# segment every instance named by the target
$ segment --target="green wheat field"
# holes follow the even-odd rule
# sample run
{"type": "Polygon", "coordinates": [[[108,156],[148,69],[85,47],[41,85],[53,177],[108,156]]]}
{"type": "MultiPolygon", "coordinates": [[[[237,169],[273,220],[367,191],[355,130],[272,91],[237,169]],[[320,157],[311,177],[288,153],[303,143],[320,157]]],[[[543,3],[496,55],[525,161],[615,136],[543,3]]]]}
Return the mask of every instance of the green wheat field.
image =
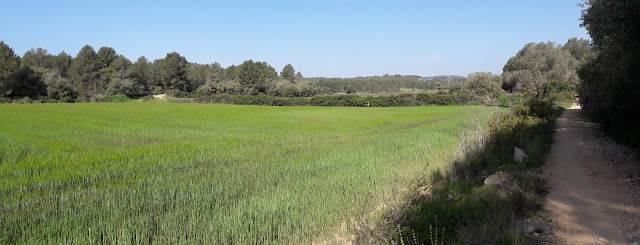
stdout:
{"type": "Polygon", "coordinates": [[[432,171],[444,170],[457,153],[461,131],[478,122],[482,123],[499,109],[480,106],[445,106],[368,108],[284,107],[157,103],[96,103],[90,104],[0,104],[0,243],[73,244],[107,243],[116,244],[182,243],[233,244],[307,243],[330,240],[341,229],[353,230],[352,221],[380,210],[381,205],[405,196],[432,171]]]}

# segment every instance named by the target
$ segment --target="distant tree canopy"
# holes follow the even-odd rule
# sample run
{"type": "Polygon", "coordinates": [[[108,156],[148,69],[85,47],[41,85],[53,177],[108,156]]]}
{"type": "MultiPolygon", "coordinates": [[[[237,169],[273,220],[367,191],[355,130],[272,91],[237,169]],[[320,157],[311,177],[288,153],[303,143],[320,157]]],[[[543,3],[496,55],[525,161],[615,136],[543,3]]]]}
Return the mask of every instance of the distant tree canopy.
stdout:
{"type": "Polygon", "coordinates": [[[207,64],[191,63],[183,56],[176,52],[167,53],[165,57],[151,61],[143,56],[132,62],[111,47],[101,47],[96,51],[91,45],[84,45],[74,58],[63,51],[56,55],[52,54],[41,48],[31,49],[24,54],[22,58],[14,53],[10,47],[2,42],[2,63],[0,63],[0,97],[12,98],[25,96],[35,98],[44,96],[48,99],[66,102],[83,101],[101,101],[105,96],[124,95],[131,97],[139,97],[155,94],[167,93],[179,97],[194,97],[221,94],[246,95],[265,95],[277,97],[308,97],[325,94],[338,93],[368,93],[372,94],[429,91],[433,92],[465,89],[469,89],[481,96],[494,96],[498,94],[495,90],[495,81],[500,77],[494,76],[488,80],[481,74],[471,80],[465,87],[466,77],[454,76],[445,76],[429,77],[393,75],[347,78],[306,78],[290,64],[285,65],[279,73],[267,62],[248,60],[239,65],[232,65],[226,68],[217,63],[207,64]]]}
{"type": "Polygon", "coordinates": [[[433,78],[425,78],[418,76],[404,75],[387,75],[380,76],[361,77],[351,78],[308,78],[305,80],[310,80],[316,86],[331,93],[390,93],[401,92],[404,90],[431,90],[435,91],[439,89],[447,89],[455,85],[462,85],[466,81],[466,77],[457,77],[447,78],[447,76],[433,78]]]}
{"type": "Polygon", "coordinates": [[[2,41],[0,41],[0,95],[6,97],[36,96],[45,94],[46,88],[39,75],[29,67],[21,64],[21,59],[14,52],[11,48],[2,41]]]}
{"type": "Polygon", "coordinates": [[[580,69],[578,73],[582,81],[579,93],[581,103],[585,111],[594,119],[602,123],[604,129],[619,139],[640,149],[640,1],[634,0],[588,0],[583,3],[582,24],[588,31],[593,41],[593,47],[597,53],[580,69]]]}
{"type": "Polygon", "coordinates": [[[280,73],[283,78],[293,83],[294,82],[296,81],[295,72],[295,70],[291,64],[287,64],[280,73]]]}
{"type": "Polygon", "coordinates": [[[307,82],[302,81],[303,77],[300,72],[296,72],[291,63],[285,66],[279,76],[275,69],[265,62],[246,61],[240,65],[232,65],[225,69],[219,63],[205,64],[189,63],[185,57],[176,52],[167,53],[165,57],[152,62],[143,56],[133,62],[110,47],[100,47],[97,52],[91,45],[85,45],[74,58],[63,51],[56,56],[41,48],[30,49],[21,58],[2,40],[0,46],[0,98],[30,97],[34,98],[43,97],[64,102],[85,101],[98,101],[105,97],[121,94],[131,97],[138,97],[162,93],[168,93],[174,96],[198,96],[218,94],[238,94],[255,95],[262,94],[287,97],[312,96],[326,92],[307,82]]]}
{"type": "Polygon", "coordinates": [[[6,83],[12,77],[15,72],[17,72],[21,65],[21,61],[19,56],[15,55],[14,51],[7,45],[2,41],[0,41],[0,78],[0,82],[6,83]]]}
{"type": "Polygon", "coordinates": [[[145,95],[147,90],[148,92],[152,83],[153,77],[152,64],[145,58],[147,57],[141,56],[136,62],[131,65],[126,73],[126,77],[130,82],[132,86],[137,88],[137,91],[134,92],[134,94],[126,94],[132,96],[138,96],[145,95]]]}
{"type": "Polygon", "coordinates": [[[265,62],[254,62],[253,60],[249,60],[244,62],[244,63],[237,67],[236,72],[239,82],[248,92],[248,94],[252,94],[265,93],[269,85],[269,84],[275,80],[277,76],[276,70],[265,62]]]}
{"type": "Polygon", "coordinates": [[[266,95],[276,97],[308,97],[326,94],[377,94],[411,92],[445,93],[452,92],[475,96],[477,102],[490,100],[503,95],[501,87],[507,91],[521,93],[542,91],[546,94],[555,93],[558,88],[570,95],[576,89],[578,80],[575,70],[594,55],[588,40],[572,38],[563,47],[552,43],[529,43],[506,63],[503,76],[496,76],[489,73],[473,73],[468,78],[459,76],[447,76],[426,77],[407,75],[390,75],[347,78],[306,78],[290,64],[285,65],[279,73],[268,62],[248,60],[239,65],[232,65],[226,68],[217,63],[199,64],[190,62],[183,56],[176,52],[167,53],[165,57],[151,61],[143,56],[133,62],[110,47],[101,47],[96,51],[91,45],[86,45],[73,57],[64,52],[54,55],[41,48],[28,50],[21,58],[7,45],[2,42],[2,62],[0,66],[0,97],[11,98],[28,96],[32,98],[43,97],[54,100],[67,102],[80,101],[102,101],[106,96],[125,95],[133,98],[164,93],[178,97],[195,97],[221,94],[244,95],[266,95]]]}
{"type": "Polygon", "coordinates": [[[479,96],[489,98],[494,98],[499,96],[504,92],[501,88],[502,79],[501,76],[495,76],[490,73],[486,73],[478,72],[469,75],[465,84],[465,88],[479,96]]]}
{"type": "Polygon", "coordinates": [[[73,82],[75,87],[79,93],[85,93],[89,94],[96,91],[97,82],[96,81],[97,74],[96,61],[96,53],[92,46],[85,45],[79,52],[73,60],[69,69],[69,77],[73,82]]]}
{"type": "Polygon", "coordinates": [[[36,49],[32,49],[28,51],[23,55],[22,60],[22,65],[32,67],[53,68],[53,56],[49,54],[48,54],[47,50],[40,48],[36,49]]]}
{"type": "Polygon", "coordinates": [[[591,41],[584,39],[579,39],[574,37],[568,40],[566,44],[561,48],[568,52],[577,60],[582,63],[584,63],[591,59],[595,54],[591,46],[591,41]]]}
{"type": "Polygon", "coordinates": [[[188,64],[186,58],[182,56],[177,52],[173,52],[167,54],[165,58],[158,61],[159,69],[160,80],[160,84],[165,88],[169,89],[173,89],[183,91],[187,91],[191,87],[187,78],[187,66],[188,64]]]}
{"type": "Polygon", "coordinates": [[[115,70],[115,67],[111,66],[118,57],[114,49],[109,47],[101,47],[96,54],[96,58],[95,67],[97,73],[96,76],[96,84],[93,91],[94,94],[104,94],[107,87],[111,81],[116,72],[120,72],[115,70]]]}
{"type": "Polygon", "coordinates": [[[567,44],[563,47],[552,42],[542,43],[531,43],[527,44],[513,57],[508,60],[503,69],[503,79],[502,88],[510,92],[527,93],[532,93],[538,91],[543,85],[552,81],[557,81],[570,84],[573,89],[577,88],[579,80],[576,71],[581,61],[577,57],[583,58],[587,57],[590,50],[588,47],[583,45],[589,41],[574,39],[569,40],[567,44]]]}

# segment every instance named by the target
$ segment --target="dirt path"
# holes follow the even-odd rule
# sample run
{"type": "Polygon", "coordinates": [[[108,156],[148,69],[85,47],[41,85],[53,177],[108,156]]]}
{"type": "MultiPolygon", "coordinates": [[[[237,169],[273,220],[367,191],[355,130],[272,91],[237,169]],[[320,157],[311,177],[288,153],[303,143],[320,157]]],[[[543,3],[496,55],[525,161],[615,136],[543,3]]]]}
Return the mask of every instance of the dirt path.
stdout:
{"type": "Polygon", "coordinates": [[[575,107],[564,111],[557,123],[553,143],[547,163],[544,168],[544,174],[549,180],[551,189],[547,199],[545,210],[557,228],[554,233],[554,243],[561,244],[628,244],[640,240],[636,237],[640,232],[639,227],[640,207],[638,198],[638,163],[634,163],[633,152],[618,145],[601,134],[596,125],[585,120],[579,107],[575,107]]]}

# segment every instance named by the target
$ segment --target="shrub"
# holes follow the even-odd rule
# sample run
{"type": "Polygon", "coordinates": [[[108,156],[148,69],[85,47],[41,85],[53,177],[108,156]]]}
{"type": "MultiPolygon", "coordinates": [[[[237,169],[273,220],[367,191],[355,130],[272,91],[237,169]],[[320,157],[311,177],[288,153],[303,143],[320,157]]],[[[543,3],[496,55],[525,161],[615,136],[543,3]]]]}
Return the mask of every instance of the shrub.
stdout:
{"type": "Polygon", "coordinates": [[[479,153],[473,150],[465,151],[463,159],[452,164],[452,169],[449,173],[434,172],[426,178],[428,184],[443,177],[446,181],[434,191],[432,195],[416,195],[409,202],[398,219],[393,222],[402,227],[400,237],[408,237],[409,230],[422,243],[429,244],[430,231],[429,227],[436,219],[445,230],[445,243],[476,244],[521,244],[525,238],[515,225],[516,218],[530,215],[542,207],[548,188],[544,179],[517,172],[532,168],[539,167],[551,143],[555,119],[561,110],[549,100],[533,97],[525,101],[524,105],[514,107],[507,112],[498,114],[489,121],[488,139],[484,147],[479,148],[479,153]],[[486,176],[480,173],[492,173],[498,169],[511,169],[514,183],[503,186],[484,186],[483,181],[486,176]],[[529,156],[523,163],[516,163],[512,158],[514,145],[523,148],[529,156]]]}
{"type": "Polygon", "coordinates": [[[158,86],[151,86],[150,89],[153,95],[163,94],[164,93],[164,89],[162,87],[158,86]]]}
{"type": "Polygon", "coordinates": [[[127,96],[122,94],[118,94],[113,96],[105,97],[105,101],[115,102],[119,103],[130,102],[133,100],[127,96]]]}
{"type": "Polygon", "coordinates": [[[9,98],[3,97],[0,97],[0,103],[10,103],[13,101],[9,98]]]}

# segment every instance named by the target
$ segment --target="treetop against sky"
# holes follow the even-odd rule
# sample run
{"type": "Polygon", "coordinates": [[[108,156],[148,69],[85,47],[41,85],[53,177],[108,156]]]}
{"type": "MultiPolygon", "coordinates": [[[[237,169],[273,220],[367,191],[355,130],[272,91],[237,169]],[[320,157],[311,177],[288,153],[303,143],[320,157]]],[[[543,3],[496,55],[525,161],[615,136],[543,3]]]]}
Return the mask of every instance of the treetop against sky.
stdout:
{"type": "Polygon", "coordinates": [[[366,1],[360,0],[288,1],[85,1],[16,1],[0,0],[4,10],[0,18],[0,37],[20,55],[32,48],[44,48],[54,54],[64,51],[74,56],[85,44],[111,47],[131,60],[144,56],[151,60],[161,58],[175,50],[190,61],[203,64],[218,62],[224,67],[250,59],[269,62],[278,70],[291,63],[306,76],[347,77],[389,74],[435,75],[448,74],[466,75],[478,71],[501,73],[504,63],[525,44],[531,42],[554,41],[562,44],[572,37],[587,38],[587,31],[579,26],[580,8],[575,1],[562,0],[520,1],[366,1]]]}

